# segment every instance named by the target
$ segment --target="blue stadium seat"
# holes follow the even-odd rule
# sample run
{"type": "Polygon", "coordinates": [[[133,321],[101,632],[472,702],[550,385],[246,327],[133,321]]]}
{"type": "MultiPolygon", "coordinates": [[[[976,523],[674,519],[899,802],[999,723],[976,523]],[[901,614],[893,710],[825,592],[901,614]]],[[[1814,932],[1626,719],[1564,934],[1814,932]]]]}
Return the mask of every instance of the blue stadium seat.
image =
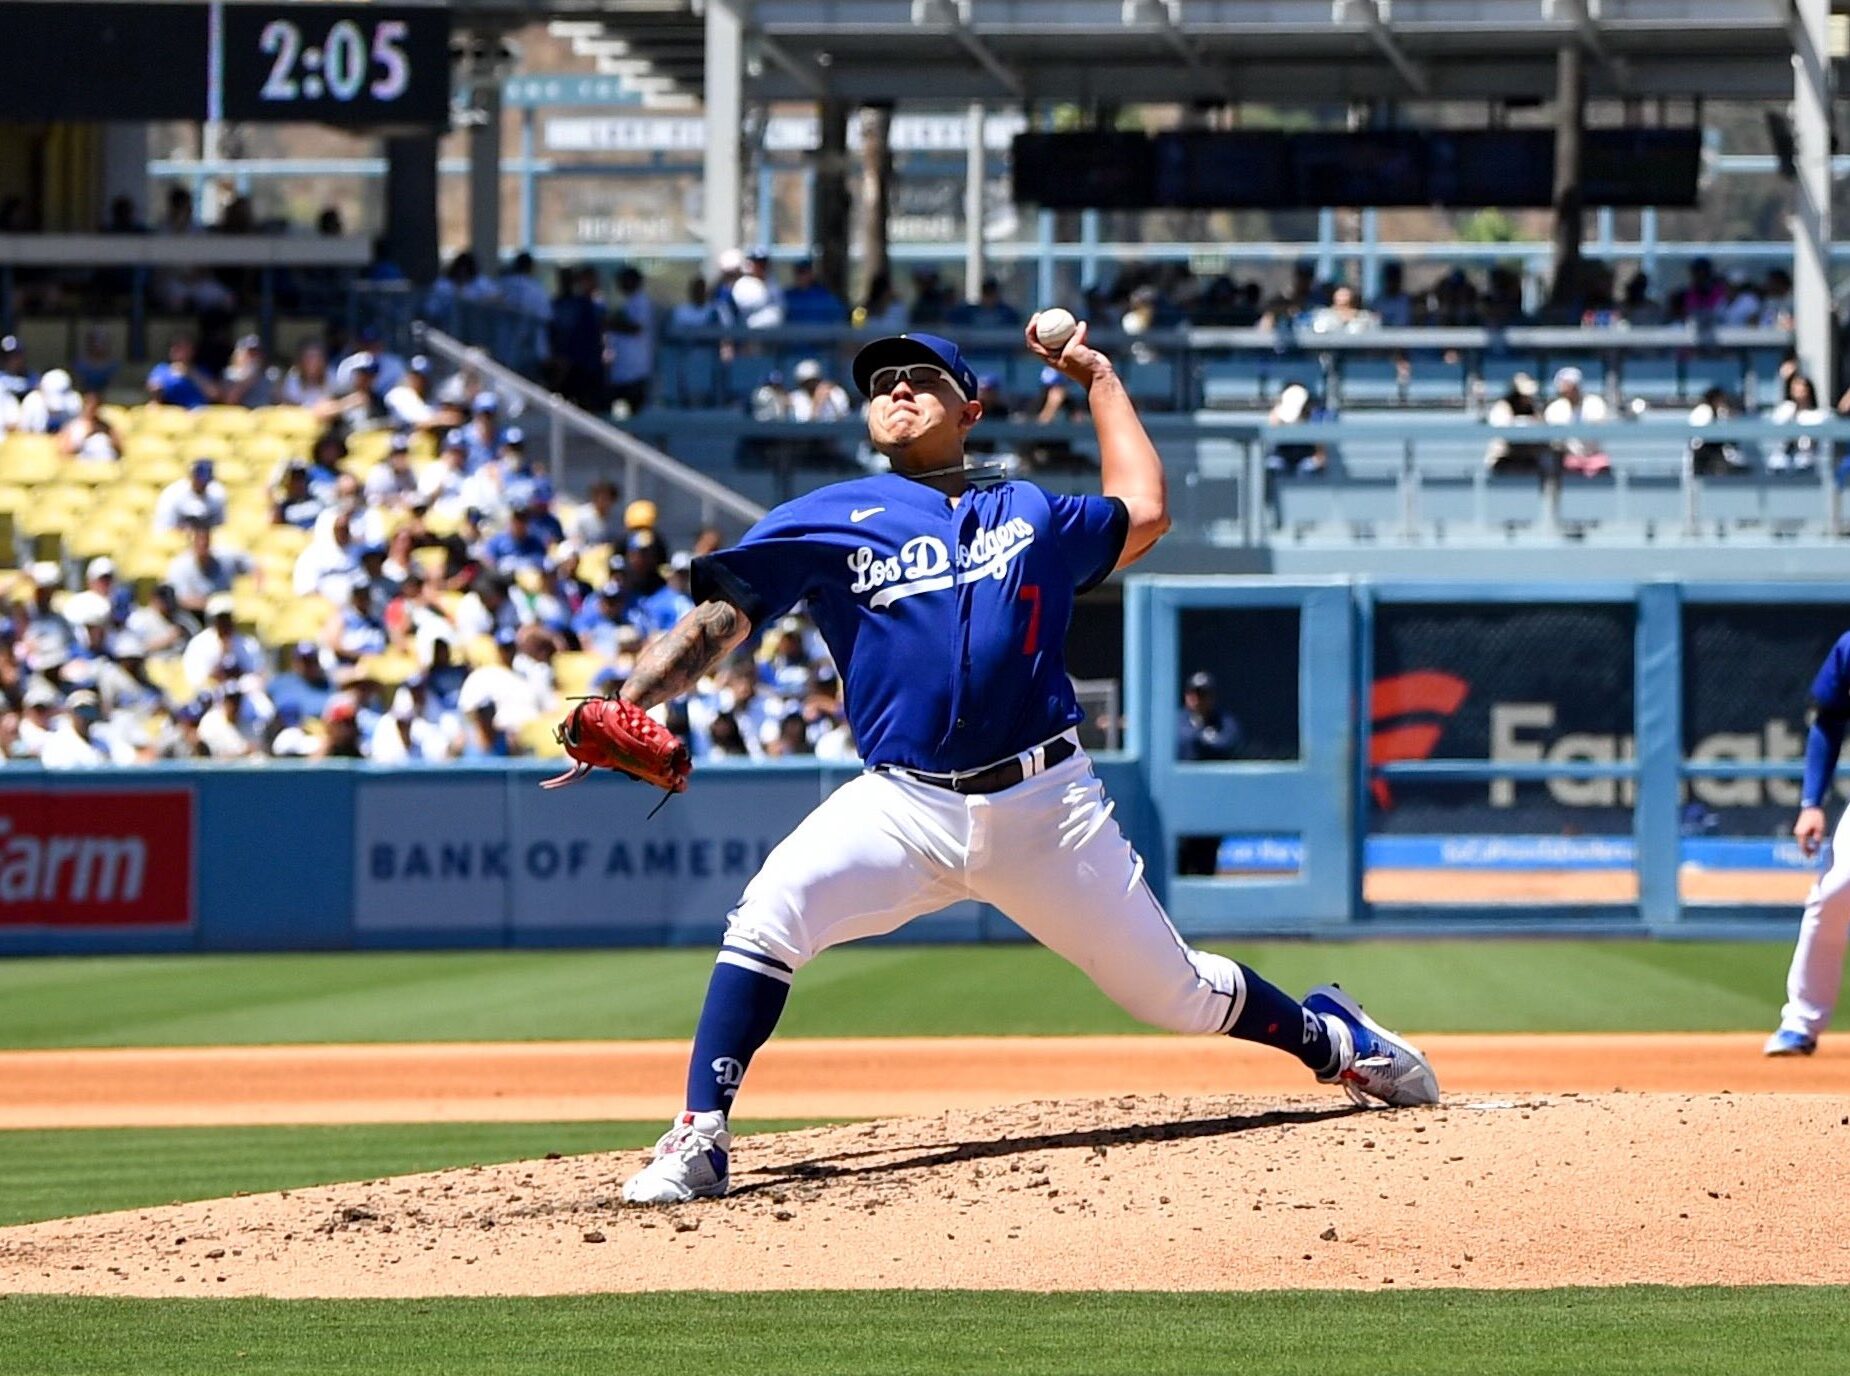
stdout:
{"type": "Polygon", "coordinates": [[[1455,407],[1462,405],[1466,399],[1468,370],[1463,356],[1449,360],[1440,352],[1417,351],[1409,359],[1411,371],[1406,390],[1406,402],[1416,405],[1455,407]]]}
{"type": "Polygon", "coordinates": [[[1656,405],[1682,401],[1685,395],[1681,365],[1673,354],[1626,355],[1621,364],[1620,385],[1621,396],[1627,400],[1637,397],[1656,405]]]}
{"type": "Polygon", "coordinates": [[[1379,355],[1356,355],[1339,357],[1338,384],[1341,405],[1346,408],[1395,405],[1399,403],[1402,395],[1398,369],[1393,359],[1379,355]]]}
{"type": "Polygon", "coordinates": [[[1125,371],[1125,385],[1130,396],[1139,403],[1152,409],[1175,409],[1176,365],[1168,359],[1154,359],[1147,361],[1128,361],[1125,371]]]}
{"type": "Polygon", "coordinates": [[[1264,360],[1250,353],[1205,360],[1201,367],[1202,403],[1209,408],[1225,408],[1245,406],[1270,401],[1265,389],[1264,360]]]}
{"type": "MultiPolygon", "coordinates": [[[[1741,398],[1745,389],[1745,364],[1738,353],[1690,356],[1684,363],[1685,399],[1693,406],[1711,386],[1720,386],[1732,397],[1741,398]]],[[[1777,368],[1776,364],[1774,371],[1766,375],[1769,379],[1776,376],[1777,368]]]]}

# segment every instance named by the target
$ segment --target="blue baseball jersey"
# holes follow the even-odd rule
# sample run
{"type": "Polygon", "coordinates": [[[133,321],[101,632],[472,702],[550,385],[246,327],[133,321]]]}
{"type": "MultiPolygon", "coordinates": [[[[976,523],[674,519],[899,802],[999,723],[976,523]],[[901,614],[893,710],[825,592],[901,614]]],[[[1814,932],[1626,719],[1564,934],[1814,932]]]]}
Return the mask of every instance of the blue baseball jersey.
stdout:
{"type": "Polygon", "coordinates": [[[1802,798],[1804,806],[1817,806],[1827,798],[1841,751],[1846,725],[1850,720],[1850,632],[1837,640],[1821,666],[1811,688],[1812,718],[1807,740],[1802,798]]]}
{"type": "Polygon", "coordinates": [[[847,715],[864,762],[938,772],[964,771],[1016,755],[1078,723],[1082,718],[1064,663],[1064,644],[1075,596],[1104,580],[1120,557],[1128,530],[1128,512],[1116,498],[1052,494],[1030,483],[1012,482],[966,492],[954,502],[931,487],[891,473],[826,486],[772,510],[738,545],[694,561],[695,600],[724,599],[740,607],[760,627],[804,600],[842,674],[847,715]]]}

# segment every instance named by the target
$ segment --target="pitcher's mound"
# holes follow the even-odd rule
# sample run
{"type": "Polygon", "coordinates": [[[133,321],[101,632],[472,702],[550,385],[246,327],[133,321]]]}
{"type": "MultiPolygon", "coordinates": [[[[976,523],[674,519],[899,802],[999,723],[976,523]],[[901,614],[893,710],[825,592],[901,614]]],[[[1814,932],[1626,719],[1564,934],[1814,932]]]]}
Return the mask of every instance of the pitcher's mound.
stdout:
{"type": "Polygon", "coordinates": [[[0,1231],[0,1291],[356,1297],[706,1289],[877,1287],[1209,1289],[1680,1283],[1850,1283],[1850,1225],[1825,1201],[1850,1177],[1850,1119],[1842,1102],[1806,1096],[1563,1095],[1504,1099],[1457,1098],[1436,1109],[1369,1113],[1335,1099],[1145,1098],[1034,1104],[742,1139],[736,1146],[733,1196],[664,1210],[621,1206],[620,1183],[644,1158],[630,1153],[536,1161],[65,1220],[0,1231]]]}

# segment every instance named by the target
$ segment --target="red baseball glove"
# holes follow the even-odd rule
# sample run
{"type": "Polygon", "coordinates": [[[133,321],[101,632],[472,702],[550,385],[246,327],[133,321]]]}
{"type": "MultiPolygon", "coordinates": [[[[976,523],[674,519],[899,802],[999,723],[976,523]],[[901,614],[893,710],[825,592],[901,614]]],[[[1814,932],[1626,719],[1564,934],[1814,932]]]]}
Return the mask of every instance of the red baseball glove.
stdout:
{"type": "Polygon", "coordinates": [[[554,733],[575,764],[567,773],[542,782],[542,788],[556,788],[574,782],[596,768],[610,768],[674,794],[686,790],[692,762],[686,745],[636,705],[619,698],[589,698],[578,701],[554,733]]]}

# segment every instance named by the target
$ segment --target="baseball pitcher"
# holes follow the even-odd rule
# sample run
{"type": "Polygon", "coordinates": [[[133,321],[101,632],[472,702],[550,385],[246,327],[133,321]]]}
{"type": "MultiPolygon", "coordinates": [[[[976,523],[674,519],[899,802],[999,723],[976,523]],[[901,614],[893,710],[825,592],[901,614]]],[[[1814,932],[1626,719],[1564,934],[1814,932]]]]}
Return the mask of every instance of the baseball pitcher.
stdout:
{"type": "Polygon", "coordinates": [[[866,770],[830,796],[771,853],[731,913],[695,1035],[684,1109],[623,1194],[632,1203],[672,1203],[727,1192],[731,1139],[727,1118],[752,1057],[773,1033],[796,973],[828,947],[894,931],[915,917],[965,898],[991,902],[1139,1019],[1177,1032],[1231,1036],[1276,1047],[1361,1103],[1411,1105],[1437,1102],[1437,1082],[1427,1058],[1332,985],[1312,990],[1302,1004],[1236,961],[1189,948],[1154,897],[1074,730],[1082,718],[1062,658],[1074,598],[1141,558],[1170,527],[1163,466],[1110,362],[1078,326],[1056,351],[1043,345],[1029,321],[1027,348],[1086,389],[1100,448],[1101,496],[1059,496],[1024,481],[974,487],[964,441],[983,414],[974,373],[952,341],[920,333],[874,340],[856,356],[852,378],[868,400],[868,436],[892,471],[824,487],[774,509],[735,546],[695,561],[692,612],[643,654],[605,721],[573,715],[560,736],[578,761],[633,769],[674,790],[685,786],[687,764],[667,740],[636,742],[654,725],[638,711],[679,696],[758,629],[805,600],[843,675],[846,709],[866,770]]]}

